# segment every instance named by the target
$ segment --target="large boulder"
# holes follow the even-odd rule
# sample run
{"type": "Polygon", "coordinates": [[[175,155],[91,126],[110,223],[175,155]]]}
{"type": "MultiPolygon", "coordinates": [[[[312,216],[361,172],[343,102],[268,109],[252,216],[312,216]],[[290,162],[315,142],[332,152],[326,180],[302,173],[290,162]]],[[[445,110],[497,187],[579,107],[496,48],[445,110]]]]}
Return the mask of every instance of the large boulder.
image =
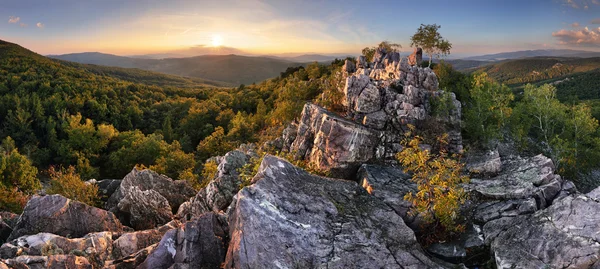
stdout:
{"type": "Polygon", "coordinates": [[[528,216],[521,216],[509,222],[504,231],[498,234],[491,245],[495,258],[496,264],[498,269],[509,268],[600,268],[600,233],[600,197],[593,192],[587,195],[575,194],[556,200],[552,206],[528,216]]]}
{"type": "Polygon", "coordinates": [[[125,233],[113,242],[111,258],[115,260],[124,259],[129,256],[134,254],[141,250],[158,243],[166,232],[179,226],[181,222],[174,220],[165,225],[155,229],[125,233]]]}
{"type": "Polygon", "coordinates": [[[158,225],[164,224],[170,221],[173,213],[177,212],[180,205],[196,194],[196,191],[191,187],[187,181],[175,181],[164,175],[159,174],[150,170],[139,170],[135,167],[121,182],[120,186],[112,195],[109,199],[106,206],[110,211],[115,212],[124,223],[139,229],[144,229],[153,228],[158,225]],[[143,216],[147,213],[152,214],[152,216],[143,216]],[[145,224],[146,220],[150,223],[145,224]]]}
{"type": "Polygon", "coordinates": [[[122,233],[123,227],[120,222],[113,213],[78,202],[71,200],[59,195],[41,196],[34,195],[27,203],[22,214],[10,235],[9,240],[15,239],[24,235],[32,235],[44,232],[73,238],[82,237],[89,233],[106,231],[122,233]]]}
{"type": "Polygon", "coordinates": [[[240,150],[234,150],[226,154],[222,157],[216,158],[218,162],[217,172],[214,178],[210,180],[207,186],[199,191],[195,196],[181,206],[177,214],[177,218],[190,220],[210,211],[218,212],[225,210],[231,202],[234,196],[240,188],[241,180],[239,176],[238,170],[248,163],[254,154],[253,152],[244,152],[240,150]]]}
{"type": "Polygon", "coordinates": [[[165,234],[156,248],[138,268],[142,269],[147,268],[157,269],[178,268],[220,268],[226,253],[226,242],[224,242],[227,232],[225,223],[214,213],[207,213],[192,221],[187,222],[184,226],[169,231],[165,234]]]}
{"type": "Polygon", "coordinates": [[[376,150],[381,138],[381,132],[342,118],[316,105],[308,103],[304,107],[298,129],[298,134],[291,146],[291,152],[295,153],[297,157],[308,160],[314,164],[316,169],[323,171],[328,171],[339,177],[346,178],[354,177],[354,175],[361,164],[375,159],[376,150]]]}
{"type": "Polygon", "coordinates": [[[405,225],[401,216],[380,200],[370,195],[355,182],[318,177],[310,174],[277,157],[266,155],[254,180],[254,184],[241,190],[237,195],[228,211],[230,235],[231,239],[224,268],[437,268],[442,267],[429,259],[419,246],[412,230],[405,225]]]}

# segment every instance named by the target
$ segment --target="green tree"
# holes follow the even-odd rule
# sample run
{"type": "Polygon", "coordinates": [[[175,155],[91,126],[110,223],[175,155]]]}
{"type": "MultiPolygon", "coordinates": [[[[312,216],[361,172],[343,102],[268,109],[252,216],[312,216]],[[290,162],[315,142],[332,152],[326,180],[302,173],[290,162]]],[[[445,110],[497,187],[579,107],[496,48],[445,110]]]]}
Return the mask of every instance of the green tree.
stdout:
{"type": "Polygon", "coordinates": [[[471,88],[469,92],[470,100],[465,110],[465,117],[467,134],[476,141],[484,145],[488,143],[490,139],[500,138],[501,132],[512,112],[512,109],[509,104],[514,100],[514,96],[509,88],[505,85],[501,85],[488,77],[486,73],[475,74],[473,79],[471,88]]]}
{"type": "Polygon", "coordinates": [[[41,188],[41,185],[36,176],[38,171],[36,167],[32,163],[30,159],[23,155],[21,155],[15,145],[14,141],[11,137],[7,137],[2,142],[0,149],[0,187],[12,188],[16,188],[17,190],[26,194],[32,194],[41,188]]]}
{"type": "Polygon", "coordinates": [[[427,25],[421,24],[417,31],[411,38],[411,47],[419,47],[423,49],[423,51],[429,55],[429,66],[431,66],[433,56],[439,57],[441,56],[450,54],[450,49],[452,48],[452,44],[447,40],[443,39],[441,35],[438,30],[442,27],[436,24],[427,25]]]}

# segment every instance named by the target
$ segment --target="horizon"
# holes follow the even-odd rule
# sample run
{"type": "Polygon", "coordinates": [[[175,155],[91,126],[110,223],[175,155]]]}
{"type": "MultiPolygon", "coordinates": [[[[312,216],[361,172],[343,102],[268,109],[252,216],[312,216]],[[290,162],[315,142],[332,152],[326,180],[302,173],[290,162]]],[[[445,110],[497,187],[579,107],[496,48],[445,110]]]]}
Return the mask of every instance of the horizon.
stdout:
{"type": "Polygon", "coordinates": [[[462,0],[449,4],[439,0],[430,1],[427,5],[407,1],[399,4],[391,1],[376,1],[364,4],[358,1],[282,1],[258,0],[196,1],[180,0],[164,3],[156,0],[138,1],[125,1],[119,0],[78,2],[74,0],[60,0],[50,3],[40,0],[10,0],[0,8],[0,39],[20,45],[42,55],[56,55],[87,52],[97,52],[129,57],[161,54],[182,57],[205,55],[219,55],[272,56],[291,57],[308,54],[335,55],[358,55],[363,47],[375,45],[384,40],[402,44],[402,53],[411,53],[410,38],[421,24],[437,24],[442,26],[440,33],[453,44],[449,59],[507,52],[543,49],[567,49],[600,52],[600,0],[537,0],[524,3],[515,0],[478,2],[473,0],[462,0]]]}

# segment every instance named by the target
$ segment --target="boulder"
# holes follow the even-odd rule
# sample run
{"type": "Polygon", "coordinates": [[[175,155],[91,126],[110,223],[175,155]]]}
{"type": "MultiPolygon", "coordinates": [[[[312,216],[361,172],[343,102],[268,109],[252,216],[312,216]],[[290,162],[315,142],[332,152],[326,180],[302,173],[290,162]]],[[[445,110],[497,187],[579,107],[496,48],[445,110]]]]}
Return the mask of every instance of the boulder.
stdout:
{"type": "Polygon", "coordinates": [[[299,159],[304,159],[309,161],[315,165],[316,169],[323,171],[327,171],[334,175],[344,178],[354,178],[357,170],[361,164],[369,161],[375,159],[376,150],[381,138],[381,132],[342,118],[316,105],[308,103],[303,109],[298,129],[298,135],[291,146],[291,152],[294,152],[299,159]]]}
{"type": "Polygon", "coordinates": [[[196,194],[196,191],[190,186],[188,182],[183,180],[175,181],[165,176],[147,169],[140,171],[135,167],[121,182],[120,186],[112,195],[107,202],[106,206],[110,211],[115,212],[124,223],[132,226],[136,226],[141,229],[153,228],[152,225],[158,225],[163,224],[171,220],[173,213],[177,212],[180,205],[196,194]],[[153,216],[145,217],[141,214],[152,211],[156,212],[153,216]],[[153,218],[152,223],[144,224],[144,219],[153,218]],[[152,199],[145,198],[146,195],[151,195],[152,199]],[[153,208],[144,208],[149,205],[153,208]],[[166,210],[165,204],[170,209],[166,210]],[[171,211],[170,215],[165,211],[171,211]]]}
{"type": "Polygon", "coordinates": [[[98,191],[103,201],[107,201],[114,193],[116,191],[120,188],[121,180],[117,179],[105,179],[103,180],[97,181],[96,184],[98,187],[98,191]]]}
{"type": "Polygon", "coordinates": [[[573,194],[555,201],[553,205],[531,215],[514,218],[509,224],[504,226],[504,230],[497,235],[491,244],[491,248],[495,257],[496,264],[498,269],[509,268],[598,268],[600,264],[600,233],[600,201],[593,195],[573,194]]]}
{"type": "Polygon", "coordinates": [[[351,60],[346,59],[343,68],[342,66],[342,71],[349,74],[350,73],[354,73],[356,71],[356,67],[354,63],[355,62],[349,61],[351,60]]]}
{"type": "Polygon", "coordinates": [[[419,65],[422,63],[422,49],[420,48],[415,48],[413,52],[413,53],[408,56],[408,64],[412,66],[419,65]]]}
{"type": "Polygon", "coordinates": [[[173,219],[173,215],[168,200],[155,190],[150,189],[141,191],[137,186],[129,188],[124,198],[119,201],[118,206],[118,212],[125,212],[129,218],[128,222],[134,229],[139,230],[152,229],[163,224],[167,223],[173,219]]]}
{"type": "Polygon", "coordinates": [[[361,113],[370,113],[378,111],[381,109],[381,96],[380,91],[377,87],[372,84],[368,84],[359,94],[356,100],[354,111],[361,113]]]}
{"type": "Polygon", "coordinates": [[[366,126],[374,129],[381,130],[385,128],[387,121],[388,123],[388,118],[387,114],[383,111],[377,111],[372,113],[368,114],[363,117],[362,124],[366,126]]]}
{"type": "Polygon", "coordinates": [[[71,200],[59,195],[40,196],[34,195],[27,203],[22,214],[10,235],[9,240],[15,239],[24,235],[32,235],[44,232],[73,238],[82,237],[89,233],[107,231],[111,232],[122,233],[123,227],[120,222],[113,213],[71,200]]]}
{"type": "Polygon", "coordinates": [[[466,161],[466,168],[470,173],[490,176],[497,175],[502,169],[502,164],[500,156],[498,150],[490,150],[492,151],[471,153],[467,156],[466,161]]]}
{"type": "Polygon", "coordinates": [[[141,250],[158,243],[166,232],[176,228],[180,225],[179,221],[175,220],[165,225],[155,229],[126,233],[120,236],[118,239],[114,240],[112,247],[112,258],[116,260],[123,259],[141,250]]]}
{"type": "Polygon", "coordinates": [[[223,221],[215,213],[207,213],[177,229],[170,230],[165,234],[156,248],[138,268],[219,268],[224,260],[226,252],[226,244],[224,240],[227,231],[223,221]]]}
{"type": "Polygon", "coordinates": [[[104,262],[112,252],[112,232],[101,232],[99,233],[91,233],[81,238],[76,238],[72,239],[48,233],[41,233],[34,235],[29,235],[20,237],[5,244],[0,247],[0,258],[10,259],[14,258],[18,255],[40,256],[44,256],[62,254],[71,254],[76,253],[77,255],[87,257],[88,261],[92,262],[98,266],[103,266],[104,262]]]}
{"type": "Polygon", "coordinates": [[[134,253],[122,258],[108,261],[105,264],[103,268],[108,269],[134,269],[144,262],[148,256],[155,250],[159,243],[154,244],[149,246],[134,253]]]}
{"type": "Polygon", "coordinates": [[[177,214],[177,218],[189,220],[211,211],[218,212],[226,209],[232,201],[233,197],[240,188],[241,180],[240,181],[238,170],[248,163],[253,155],[252,152],[245,153],[239,150],[234,150],[226,154],[222,158],[218,158],[219,162],[216,175],[205,188],[201,189],[195,196],[181,206],[177,214]]]}
{"type": "Polygon", "coordinates": [[[254,184],[241,190],[236,196],[228,212],[230,235],[230,243],[224,268],[440,268],[441,266],[430,260],[419,246],[412,230],[405,225],[401,217],[394,210],[378,199],[370,195],[355,182],[314,176],[277,157],[266,155],[257,174],[253,180],[254,184]]]}
{"type": "Polygon", "coordinates": [[[75,269],[92,269],[93,267],[88,260],[84,257],[73,255],[62,255],[40,256],[29,256],[25,255],[23,256],[19,256],[14,259],[6,260],[5,263],[11,268],[15,268],[40,269],[44,268],[53,269],[60,269],[64,268],[75,269]]]}

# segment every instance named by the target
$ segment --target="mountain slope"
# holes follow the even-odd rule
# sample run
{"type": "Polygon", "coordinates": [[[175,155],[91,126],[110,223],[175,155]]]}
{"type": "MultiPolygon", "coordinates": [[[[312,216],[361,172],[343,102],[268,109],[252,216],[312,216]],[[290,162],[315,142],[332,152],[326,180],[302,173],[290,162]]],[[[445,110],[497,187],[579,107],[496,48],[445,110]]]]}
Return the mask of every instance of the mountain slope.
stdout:
{"type": "Polygon", "coordinates": [[[250,84],[278,76],[283,71],[289,67],[301,65],[300,64],[285,60],[265,57],[253,57],[234,55],[208,55],[184,58],[148,59],[133,58],[93,52],[95,53],[83,53],[60,55],[51,55],[52,58],[80,63],[129,68],[135,68],[175,75],[198,78],[214,81],[221,81],[236,85],[243,84],[250,84]]]}
{"type": "Polygon", "coordinates": [[[469,57],[462,59],[465,60],[488,61],[498,61],[510,59],[526,58],[535,57],[576,57],[585,58],[596,57],[600,57],[600,52],[595,52],[578,50],[554,49],[547,50],[531,50],[508,52],[500,53],[469,57]]]}
{"type": "Polygon", "coordinates": [[[573,74],[591,71],[600,68],[600,57],[594,58],[572,58],[550,57],[536,57],[530,58],[503,61],[498,63],[487,65],[473,70],[473,72],[486,72],[489,76],[502,83],[510,85],[515,85],[527,83],[532,83],[541,81],[561,78],[573,74]]]}

